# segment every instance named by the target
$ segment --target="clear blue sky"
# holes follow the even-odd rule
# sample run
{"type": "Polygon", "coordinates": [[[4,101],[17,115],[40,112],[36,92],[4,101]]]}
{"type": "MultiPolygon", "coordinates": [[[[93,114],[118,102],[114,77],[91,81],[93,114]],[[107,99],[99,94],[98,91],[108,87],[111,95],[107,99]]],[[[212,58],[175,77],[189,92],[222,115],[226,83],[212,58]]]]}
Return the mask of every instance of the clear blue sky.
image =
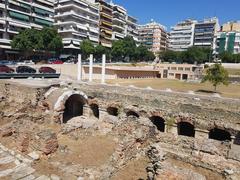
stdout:
{"type": "Polygon", "coordinates": [[[127,9],[129,14],[134,16],[138,18],[140,24],[146,23],[153,19],[158,22],[164,25],[168,28],[174,25],[179,21],[183,20],[187,18],[197,19],[201,19],[214,16],[218,17],[221,23],[223,23],[232,20],[240,20],[240,0],[113,0],[114,4],[119,4],[123,6],[127,9]]]}

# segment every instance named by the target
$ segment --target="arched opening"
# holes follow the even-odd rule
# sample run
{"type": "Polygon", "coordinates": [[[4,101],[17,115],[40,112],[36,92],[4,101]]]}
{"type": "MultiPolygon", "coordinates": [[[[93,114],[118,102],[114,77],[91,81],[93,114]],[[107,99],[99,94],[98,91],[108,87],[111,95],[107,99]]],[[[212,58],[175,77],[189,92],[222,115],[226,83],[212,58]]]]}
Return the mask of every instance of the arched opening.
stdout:
{"type": "Polygon", "coordinates": [[[238,132],[235,137],[234,144],[239,145],[240,145],[240,132],[238,132]]]}
{"type": "Polygon", "coordinates": [[[195,137],[195,133],[194,126],[191,124],[187,122],[179,122],[177,125],[178,131],[178,135],[181,135],[191,137],[195,137]]]}
{"type": "Polygon", "coordinates": [[[83,108],[85,104],[86,101],[85,101],[84,97],[78,94],[74,94],[69,97],[65,103],[65,107],[63,115],[63,123],[67,123],[67,121],[74,117],[83,115],[83,108]]]}
{"type": "Polygon", "coordinates": [[[149,118],[151,121],[157,128],[160,132],[165,132],[165,120],[162,118],[158,116],[153,116],[149,118]]]}
{"type": "Polygon", "coordinates": [[[209,135],[209,139],[212,139],[220,141],[231,141],[231,134],[228,132],[224,130],[216,128],[215,128],[211,130],[210,129],[209,135]]]}
{"type": "Polygon", "coordinates": [[[134,117],[139,118],[139,114],[131,110],[129,110],[129,112],[128,110],[126,114],[127,116],[128,117],[134,117]]]}
{"type": "Polygon", "coordinates": [[[92,111],[92,114],[95,116],[93,117],[99,118],[99,106],[96,104],[91,104],[90,107],[92,111]]]}
{"type": "Polygon", "coordinates": [[[114,116],[118,116],[118,108],[114,107],[108,107],[107,110],[108,114],[114,116]]]}

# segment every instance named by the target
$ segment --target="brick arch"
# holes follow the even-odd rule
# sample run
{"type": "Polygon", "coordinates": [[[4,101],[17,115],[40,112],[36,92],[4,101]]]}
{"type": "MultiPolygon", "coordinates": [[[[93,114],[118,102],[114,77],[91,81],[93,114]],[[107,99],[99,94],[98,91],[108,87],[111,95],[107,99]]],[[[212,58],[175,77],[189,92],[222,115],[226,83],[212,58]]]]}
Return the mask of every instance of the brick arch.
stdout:
{"type": "Polygon", "coordinates": [[[80,91],[67,91],[65,92],[59,97],[58,98],[54,106],[54,110],[56,111],[60,111],[65,109],[65,106],[64,106],[69,97],[73,95],[78,95],[82,96],[86,104],[88,101],[88,97],[84,92],[80,91]]]}
{"type": "Polygon", "coordinates": [[[78,91],[69,90],[62,93],[57,99],[54,105],[54,109],[56,122],[62,123],[66,122],[69,118],[67,118],[67,112],[65,111],[69,111],[70,116],[69,114],[70,119],[73,116],[78,115],[82,115],[83,111],[83,106],[88,103],[88,98],[86,94],[84,92],[78,91]],[[80,106],[81,110],[68,110],[72,108],[70,106],[67,110],[65,105],[77,107],[76,106],[80,106]],[[69,101],[76,101],[73,99],[77,99],[75,105],[74,105],[69,101]]]}
{"type": "Polygon", "coordinates": [[[133,116],[137,118],[141,117],[140,116],[139,112],[136,111],[132,109],[126,109],[125,112],[127,117],[133,116]]]}
{"type": "Polygon", "coordinates": [[[192,118],[190,117],[179,116],[177,117],[176,118],[176,123],[182,123],[180,122],[187,123],[188,123],[194,126],[194,122],[192,118]]]}

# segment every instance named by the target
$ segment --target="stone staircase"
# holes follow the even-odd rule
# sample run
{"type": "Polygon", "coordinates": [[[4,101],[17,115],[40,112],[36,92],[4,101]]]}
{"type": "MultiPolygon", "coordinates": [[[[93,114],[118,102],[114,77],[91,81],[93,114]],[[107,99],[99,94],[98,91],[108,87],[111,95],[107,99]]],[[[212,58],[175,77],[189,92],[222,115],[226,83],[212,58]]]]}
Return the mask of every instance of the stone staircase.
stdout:
{"type": "Polygon", "coordinates": [[[60,180],[59,176],[51,175],[51,177],[50,177],[43,175],[39,175],[36,171],[36,170],[31,167],[33,160],[31,157],[25,157],[20,154],[15,153],[14,151],[10,150],[1,144],[0,145],[0,179],[3,180],[60,180]]]}

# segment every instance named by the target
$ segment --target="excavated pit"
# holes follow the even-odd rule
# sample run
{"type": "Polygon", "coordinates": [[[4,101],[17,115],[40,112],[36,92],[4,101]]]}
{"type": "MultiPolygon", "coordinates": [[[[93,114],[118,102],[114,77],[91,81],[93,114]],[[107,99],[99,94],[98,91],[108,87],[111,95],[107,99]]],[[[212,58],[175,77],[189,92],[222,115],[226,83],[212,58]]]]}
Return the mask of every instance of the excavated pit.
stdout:
{"type": "Polygon", "coordinates": [[[63,85],[40,87],[32,87],[7,83],[0,83],[1,96],[0,109],[0,178],[10,179],[31,178],[50,178],[56,176],[62,179],[75,179],[79,178],[92,179],[170,179],[186,180],[191,179],[240,179],[239,128],[238,121],[240,117],[239,112],[240,101],[231,101],[219,99],[203,99],[195,101],[191,98],[173,94],[162,94],[154,91],[147,96],[148,91],[141,93],[134,89],[116,89],[108,87],[91,85],[63,85]],[[27,159],[19,163],[26,168],[19,173],[17,168],[20,164],[15,164],[20,156],[27,159]],[[196,105],[205,109],[200,116],[200,111],[193,112],[196,105]],[[5,164],[1,158],[11,157],[14,161],[5,164]],[[187,104],[188,113],[182,111],[182,107],[187,104]],[[224,115],[228,116],[228,121],[223,123],[224,115]],[[12,170],[12,173],[4,174],[7,170],[12,170]],[[218,113],[221,107],[222,114],[218,113]],[[153,97],[154,93],[159,95],[153,97]]]}

